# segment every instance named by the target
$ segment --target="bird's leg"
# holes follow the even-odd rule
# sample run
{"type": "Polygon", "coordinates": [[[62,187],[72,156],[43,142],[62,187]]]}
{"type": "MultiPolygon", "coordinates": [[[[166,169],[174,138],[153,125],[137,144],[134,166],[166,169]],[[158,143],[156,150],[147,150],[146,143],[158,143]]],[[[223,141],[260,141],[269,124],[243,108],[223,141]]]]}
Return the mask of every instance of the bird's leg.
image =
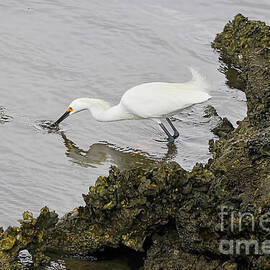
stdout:
{"type": "Polygon", "coordinates": [[[179,132],[178,131],[173,124],[169,118],[166,118],[167,121],[173,130],[174,131],[173,138],[175,139],[179,137],[179,132]]]}
{"type": "Polygon", "coordinates": [[[164,123],[159,123],[160,127],[161,127],[168,137],[168,142],[170,143],[174,143],[174,138],[169,132],[163,124],[164,123]]]}

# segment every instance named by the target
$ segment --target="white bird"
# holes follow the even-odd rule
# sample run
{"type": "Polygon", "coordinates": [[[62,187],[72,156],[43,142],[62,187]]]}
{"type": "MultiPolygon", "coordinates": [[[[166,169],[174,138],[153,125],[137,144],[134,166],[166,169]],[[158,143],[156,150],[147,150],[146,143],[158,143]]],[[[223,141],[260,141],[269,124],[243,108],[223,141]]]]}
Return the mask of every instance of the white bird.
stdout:
{"type": "Polygon", "coordinates": [[[95,120],[103,122],[126,120],[131,120],[150,119],[156,121],[167,135],[169,143],[173,143],[175,139],[179,136],[179,133],[172,123],[169,117],[194,104],[201,103],[206,101],[211,98],[208,92],[208,86],[206,81],[198,72],[191,68],[192,78],[190,81],[183,83],[168,83],[160,82],[144,83],[129,89],[123,95],[118,105],[112,106],[104,100],[89,98],[79,98],[72,101],[67,110],[53,125],[57,125],[70,115],[86,110],[90,112],[95,120]],[[173,134],[172,136],[162,122],[162,119],[166,119],[173,130],[173,134]]]}

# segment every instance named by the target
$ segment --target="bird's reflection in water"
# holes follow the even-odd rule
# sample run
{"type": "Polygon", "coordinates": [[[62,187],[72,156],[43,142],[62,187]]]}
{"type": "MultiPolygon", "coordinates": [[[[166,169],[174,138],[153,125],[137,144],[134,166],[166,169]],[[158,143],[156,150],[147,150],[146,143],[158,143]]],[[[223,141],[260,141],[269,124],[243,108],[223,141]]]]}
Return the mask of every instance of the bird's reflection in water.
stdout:
{"type": "Polygon", "coordinates": [[[69,157],[72,162],[77,164],[83,167],[97,167],[97,165],[101,165],[108,162],[112,164],[117,166],[121,170],[125,169],[129,169],[137,167],[149,168],[153,166],[158,162],[163,161],[169,161],[177,155],[177,150],[175,144],[168,145],[167,152],[163,157],[155,157],[148,154],[148,153],[137,150],[131,149],[122,149],[112,144],[105,142],[96,143],[91,145],[88,150],[84,150],[80,148],[63,133],[65,132],[61,132],[61,135],[64,141],[66,148],[66,156],[69,157]]]}

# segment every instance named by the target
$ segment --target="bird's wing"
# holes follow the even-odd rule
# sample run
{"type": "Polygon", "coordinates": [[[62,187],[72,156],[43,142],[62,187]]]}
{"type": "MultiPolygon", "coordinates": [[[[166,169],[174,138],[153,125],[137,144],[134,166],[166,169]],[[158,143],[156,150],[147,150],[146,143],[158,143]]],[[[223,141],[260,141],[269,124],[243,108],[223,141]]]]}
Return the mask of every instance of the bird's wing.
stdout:
{"type": "Polygon", "coordinates": [[[210,95],[205,92],[199,90],[195,88],[192,82],[184,83],[167,83],[158,82],[154,83],[148,83],[139,85],[132,88],[127,91],[122,97],[121,101],[121,105],[125,107],[131,113],[142,118],[158,118],[175,113],[181,110],[194,104],[203,102],[209,99],[210,95]]]}

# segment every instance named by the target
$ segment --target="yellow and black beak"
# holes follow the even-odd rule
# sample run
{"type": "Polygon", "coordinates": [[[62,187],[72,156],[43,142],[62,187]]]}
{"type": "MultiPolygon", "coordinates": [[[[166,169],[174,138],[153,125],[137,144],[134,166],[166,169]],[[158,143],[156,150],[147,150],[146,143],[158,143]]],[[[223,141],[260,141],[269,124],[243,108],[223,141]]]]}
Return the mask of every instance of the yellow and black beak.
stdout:
{"type": "Polygon", "coordinates": [[[72,109],[70,106],[67,111],[54,123],[54,125],[58,125],[60,123],[69,116],[72,111],[72,109]]]}

